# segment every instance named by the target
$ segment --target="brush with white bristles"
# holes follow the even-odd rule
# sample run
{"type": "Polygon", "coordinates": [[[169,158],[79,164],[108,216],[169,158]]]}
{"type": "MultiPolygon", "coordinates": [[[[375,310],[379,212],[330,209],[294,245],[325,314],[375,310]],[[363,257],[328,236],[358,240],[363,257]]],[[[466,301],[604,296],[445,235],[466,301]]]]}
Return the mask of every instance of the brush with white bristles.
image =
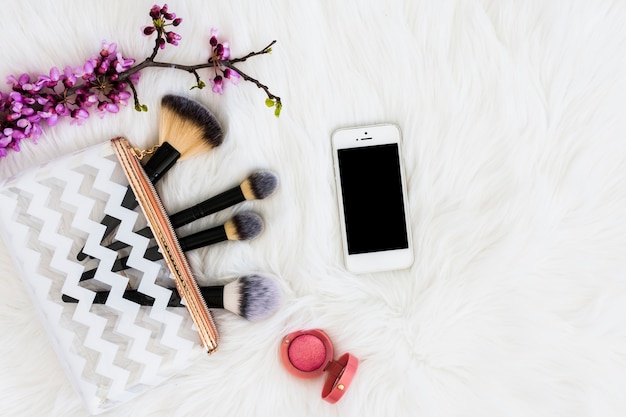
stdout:
{"type": "MultiPolygon", "coordinates": [[[[261,275],[254,274],[240,277],[225,285],[200,287],[200,291],[209,308],[223,308],[250,321],[257,321],[267,318],[276,311],[280,303],[280,291],[275,281],[261,275]]],[[[125,290],[124,298],[144,306],[152,306],[155,299],[136,290],[125,290]]],[[[181,307],[185,304],[174,287],[167,307],[181,307]]],[[[105,304],[109,296],[110,291],[97,291],[92,304],[105,304]]],[[[64,302],[77,303],[76,299],[63,294],[62,298],[64,302]]]]}

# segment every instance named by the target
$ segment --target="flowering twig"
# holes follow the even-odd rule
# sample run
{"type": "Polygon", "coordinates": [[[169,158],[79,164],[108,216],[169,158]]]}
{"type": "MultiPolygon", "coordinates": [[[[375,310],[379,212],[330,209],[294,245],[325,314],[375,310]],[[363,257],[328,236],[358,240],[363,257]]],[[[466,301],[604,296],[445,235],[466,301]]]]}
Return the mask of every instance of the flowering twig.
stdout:
{"type": "Polygon", "coordinates": [[[0,92],[0,156],[5,156],[8,148],[19,151],[19,142],[27,137],[35,141],[43,133],[41,124],[45,121],[48,126],[54,126],[60,117],[70,117],[73,123],[82,124],[93,108],[101,116],[107,113],[118,113],[120,105],[127,105],[132,94],[136,111],[147,111],[147,106],[140,103],[136,86],[141,71],[150,67],[179,69],[194,75],[196,83],[192,88],[203,89],[207,85],[202,79],[200,70],[210,70],[212,92],[222,94],[226,80],[236,85],[240,79],[254,84],[266,93],[265,105],[275,108],[274,113],[278,117],[282,109],[281,98],[270,91],[269,87],[239,69],[236,65],[256,56],[271,53],[275,40],[262,49],[238,58],[231,58],[228,42],[219,42],[216,29],[212,29],[209,41],[211,54],[207,62],[193,65],[156,61],[157,53],[169,44],[177,46],[182,37],[168,28],[180,26],[182,19],[170,12],[167,4],[162,6],[154,5],[149,12],[153,25],[142,27],[144,36],[156,35],[153,50],[145,60],[135,65],[135,59],[126,58],[117,50],[117,44],[104,42],[100,54],[87,60],[83,66],[76,68],[66,67],[62,73],[55,66],[48,74],[34,77],[24,73],[20,77],[8,76],[8,83],[12,85],[12,91],[8,93],[0,92]]]}

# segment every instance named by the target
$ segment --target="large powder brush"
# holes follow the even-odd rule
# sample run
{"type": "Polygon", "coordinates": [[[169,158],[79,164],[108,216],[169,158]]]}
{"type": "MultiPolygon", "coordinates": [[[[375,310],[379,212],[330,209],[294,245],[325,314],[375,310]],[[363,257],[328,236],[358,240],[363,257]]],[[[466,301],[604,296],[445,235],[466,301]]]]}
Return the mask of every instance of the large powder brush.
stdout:
{"type": "MultiPolygon", "coordinates": [[[[178,161],[188,159],[208,151],[218,146],[223,142],[224,134],[220,124],[208,108],[193,100],[181,96],[167,95],[161,99],[161,112],[159,122],[159,145],[157,149],[143,167],[150,181],[156,184],[163,176],[178,161]]],[[[103,239],[110,235],[119,224],[120,220],[106,214],[100,223],[106,226],[103,239]]],[[[131,210],[139,206],[129,185],[121,206],[131,210]]],[[[77,255],[77,259],[82,262],[87,256],[83,248],[77,255]]]]}

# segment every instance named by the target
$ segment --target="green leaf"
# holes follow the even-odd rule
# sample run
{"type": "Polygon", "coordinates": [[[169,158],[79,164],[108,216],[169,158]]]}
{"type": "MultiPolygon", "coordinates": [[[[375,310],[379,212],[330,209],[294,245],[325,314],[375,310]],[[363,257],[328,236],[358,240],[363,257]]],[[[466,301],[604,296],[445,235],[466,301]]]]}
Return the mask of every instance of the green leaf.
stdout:
{"type": "Polygon", "coordinates": [[[279,117],[282,109],[282,105],[279,101],[278,103],[277,101],[275,111],[274,110],[274,115],[277,117],[279,117]]]}
{"type": "Polygon", "coordinates": [[[205,86],[206,88],[206,85],[202,80],[198,80],[198,81],[197,85],[192,86],[190,89],[191,90],[196,89],[194,88],[203,89],[205,86]]]}
{"type": "Polygon", "coordinates": [[[141,110],[145,112],[148,112],[148,106],[144,104],[144,105],[141,106],[141,110]]]}
{"type": "Polygon", "coordinates": [[[273,107],[275,105],[275,101],[269,98],[268,97],[265,101],[265,105],[268,107],[273,107]]]}

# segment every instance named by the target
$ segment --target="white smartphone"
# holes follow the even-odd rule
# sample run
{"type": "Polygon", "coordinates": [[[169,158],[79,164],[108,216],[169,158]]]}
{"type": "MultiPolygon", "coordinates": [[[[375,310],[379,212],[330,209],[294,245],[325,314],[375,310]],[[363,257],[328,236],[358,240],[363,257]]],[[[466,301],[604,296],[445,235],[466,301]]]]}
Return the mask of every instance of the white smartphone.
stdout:
{"type": "Polygon", "coordinates": [[[407,196],[401,147],[401,135],[399,127],[393,124],[382,124],[339,129],[332,134],[332,144],[345,263],[348,270],[355,273],[375,272],[408,268],[414,262],[407,196]]]}

